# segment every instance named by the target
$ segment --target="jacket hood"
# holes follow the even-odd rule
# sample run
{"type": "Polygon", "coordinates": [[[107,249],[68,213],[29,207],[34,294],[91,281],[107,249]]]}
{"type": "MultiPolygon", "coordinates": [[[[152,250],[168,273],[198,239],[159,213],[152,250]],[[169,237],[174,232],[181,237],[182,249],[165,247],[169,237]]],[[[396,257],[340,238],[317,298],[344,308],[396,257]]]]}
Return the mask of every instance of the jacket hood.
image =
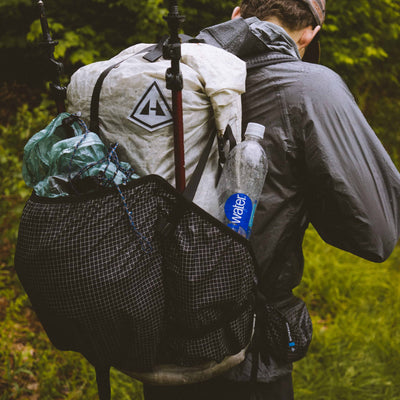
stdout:
{"type": "Polygon", "coordinates": [[[221,24],[206,28],[196,37],[204,40],[208,43],[224,49],[242,58],[258,54],[266,51],[273,52],[277,52],[295,57],[300,59],[300,55],[295,43],[285,30],[279,26],[267,21],[262,21],[255,17],[252,17],[247,19],[239,18],[234,19],[221,24]]]}

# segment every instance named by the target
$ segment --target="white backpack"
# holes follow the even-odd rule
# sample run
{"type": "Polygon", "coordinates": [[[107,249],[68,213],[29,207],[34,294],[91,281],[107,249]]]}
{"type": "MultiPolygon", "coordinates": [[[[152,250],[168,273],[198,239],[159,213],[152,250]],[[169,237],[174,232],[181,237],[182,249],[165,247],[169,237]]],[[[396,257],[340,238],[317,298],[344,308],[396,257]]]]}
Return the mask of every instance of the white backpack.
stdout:
{"type": "MultiPolygon", "coordinates": [[[[123,51],[110,60],[94,63],[81,68],[73,75],[67,91],[68,111],[72,113],[81,112],[83,119],[89,123],[91,98],[97,79],[104,70],[117,64],[115,68],[110,71],[102,84],[99,106],[99,122],[100,134],[106,145],[119,142],[119,159],[130,163],[138,175],[158,174],[173,185],[175,184],[174,165],[173,122],[171,112],[171,91],[165,88],[165,73],[171,62],[161,57],[154,62],[149,62],[143,57],[152,45],[146,44],[138,44],[123,51]]],[[[241,131],[241,95],[245,90],[246,68],[245,62],[224,50],[202,43],[184,43],[181,47],[182,56],[180,64],[184,82],[182,94],[186,177],[189,181],[199,157],[213,129],[217,128],[217,134],[221,136],[229,124],[236,142],[240,141],[241,131]]],[[[215,189],[218,165],[218,153],[216,144],[212,149],[195,197],[193,201],[212,215],[217,208],[217,201],[215,189]]]]}

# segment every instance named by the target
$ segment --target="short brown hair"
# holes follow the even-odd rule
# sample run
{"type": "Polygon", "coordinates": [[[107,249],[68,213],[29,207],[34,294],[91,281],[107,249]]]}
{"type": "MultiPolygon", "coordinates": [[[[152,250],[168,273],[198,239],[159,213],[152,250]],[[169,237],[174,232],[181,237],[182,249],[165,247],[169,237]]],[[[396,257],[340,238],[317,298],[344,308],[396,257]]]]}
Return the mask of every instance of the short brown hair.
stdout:
{"type": "Polygon", "coordinates": [[[291,30],[297,30],[302,29],[310,25],[314,27],[317,25],[315,18],[310,10],[304,2],[297,0],[242,0],[240,7],[242,17],[247,18],[255,16],[261,20],[265,20],[269,17],[275,17],[286,27],[291,30]]]}

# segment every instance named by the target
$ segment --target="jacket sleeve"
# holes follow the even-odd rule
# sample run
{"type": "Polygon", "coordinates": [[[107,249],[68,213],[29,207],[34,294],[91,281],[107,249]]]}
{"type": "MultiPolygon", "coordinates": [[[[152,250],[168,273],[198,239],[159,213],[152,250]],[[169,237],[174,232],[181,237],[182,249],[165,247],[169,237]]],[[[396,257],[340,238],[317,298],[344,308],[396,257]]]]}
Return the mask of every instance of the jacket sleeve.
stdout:
{"type": "Polygon", "coordinates": [[[305,109],[307,117],[303,118],[304,123],[302,132],[304,141],[304,150],[308,184],[307,194],[311,222],[325,241],[332,245],[374,262],[382,262],[390,255],[399,237],[400,211],[400,176],[392,161],[359,109],[347,87],[339,76],[330,71],[329,79],[320,80],[325,84],[310,84],[305,109]]]}

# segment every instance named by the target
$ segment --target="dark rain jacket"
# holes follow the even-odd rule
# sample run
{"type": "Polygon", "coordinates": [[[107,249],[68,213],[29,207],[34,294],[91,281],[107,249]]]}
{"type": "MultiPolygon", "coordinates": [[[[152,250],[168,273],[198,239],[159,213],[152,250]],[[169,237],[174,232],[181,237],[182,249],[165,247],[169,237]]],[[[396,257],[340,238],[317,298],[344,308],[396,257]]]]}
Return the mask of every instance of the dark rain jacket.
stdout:
{"type": "MultiPolygon", "coordinates": [[[[257,122],[266,126],[264,143],[269,163],[269,171],[257,209],[251,239],[259,266],[258,275],[260,288],[266,298],[277,298],[290,291],[300,283],[303,271],[302,240],[310,222],[327,243],[371,261],[382,262],[390,255],[399,237],[400,215],[400,175],[378,139],[362,114],[348,88],[338,75],[326,67],[301,61],[296,45],[283,29],[271,23],[252,18],[245,20],[240,18],[203,30],[198,36],[207,42],[223,48],[246,60],[249,66],[245,96],[243,94],[243,127],[249,122],[257,122]]],[[[259,364],[258,380],[268,382],[290,371],[290,366],[278,366],[272,360],[259,364]]],[[[231,372],[230,377],[237,380],[248,380],[251,368],[251,353],[242,365],[231,372]]]]}

